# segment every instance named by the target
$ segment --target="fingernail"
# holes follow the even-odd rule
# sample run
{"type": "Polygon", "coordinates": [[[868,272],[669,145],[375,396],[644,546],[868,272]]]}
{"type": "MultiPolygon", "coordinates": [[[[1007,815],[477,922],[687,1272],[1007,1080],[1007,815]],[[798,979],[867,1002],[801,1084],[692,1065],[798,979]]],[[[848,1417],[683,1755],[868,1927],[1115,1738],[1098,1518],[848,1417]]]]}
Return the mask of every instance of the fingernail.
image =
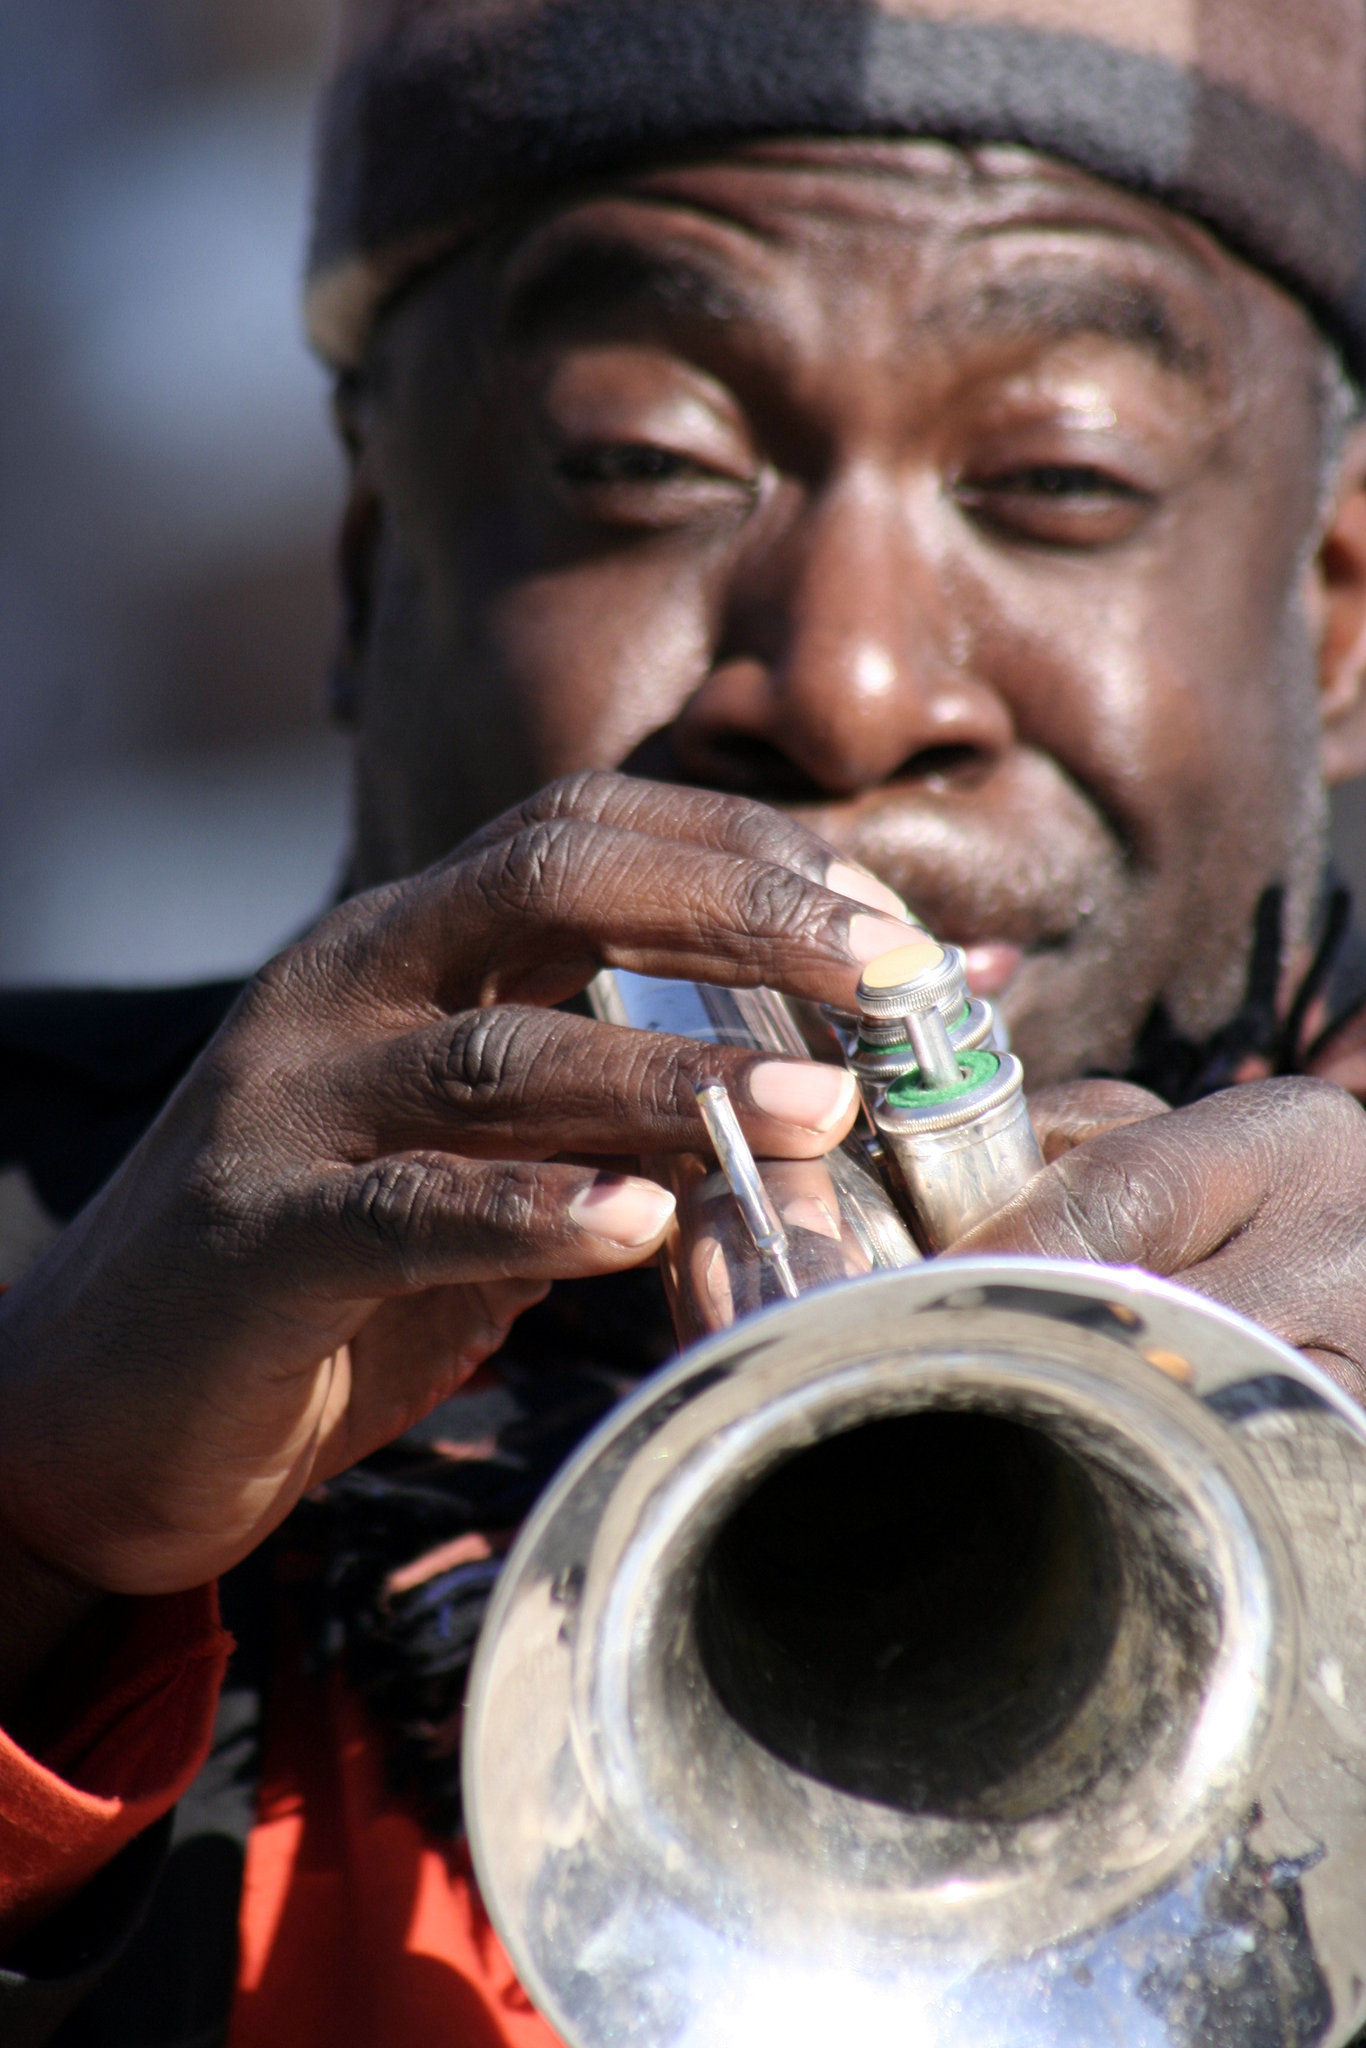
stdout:
{"type": "Polygon", "coordinates": [[[817,1064],[793,1062],[764,1062],[752,1069],[748,1077],[748,1094],[753,1107],[776,1121],[821,1134],[837,1125],[847,1114],[853,1102],[855,1083],[848,1070],[817,1064]]]}
{"type": "Polygon", "coordinates": [[[655,1183],[641,1178],[604,1174],[572,1199],[568,1210],[573,1221],[603,1239],[627,1247],[637,1247],[653,1241],[665,1229],[675,1210],[675,1198],[655,1183]]]}
{"type": "Polygon", "coordinates": [[[841,1223],[837,1207],[813,1195],[807,1194],[794,1197],[780,1205],[781,1220],[791,1228],[802,1228],[838,1243],[841,1237],[841,1223]]]}
{"type": "Polygon", "coordinates": [[[860,964],[864,964],[895,948],[905,945],[909,936],[906,923],[894,924],[886,919],[857,914],[850,921],[847,944],[852,957],[860,964]]]}
{"type": "Polygon", "coordinates": [[[834,892],[898,919],[913,923],[918,922],[897,893],[877,878],[845,862],[833,862],[826,871],[826,886],[834,892]]]}

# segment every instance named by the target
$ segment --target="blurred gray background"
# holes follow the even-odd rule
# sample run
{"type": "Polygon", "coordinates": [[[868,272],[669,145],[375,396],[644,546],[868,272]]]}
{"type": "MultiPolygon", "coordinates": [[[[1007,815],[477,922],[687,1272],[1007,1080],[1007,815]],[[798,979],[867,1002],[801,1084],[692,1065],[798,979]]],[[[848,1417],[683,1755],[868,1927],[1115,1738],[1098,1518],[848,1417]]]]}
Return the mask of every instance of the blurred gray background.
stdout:
{"type": "Polygon", "coordinates": [[[326,418],[326,380],[303,346],[298,307],[312,88],[327,18],[327,0],[0,0],[0,980],[149,982],[247,969],[325,902],[340,861],[346,814],[346,749],[326,726],[321,703],[331,622],[330,543],[342,474],[326,418]]]}
{"type": "MultiPolygon", "coordinates": [[[[342,475],[326,418],[326,381],[303,347],[298,304],[313,80],[326,29],[328,0],[0,0],[0,983],[170,981],[248,970],[326,902],[346,834],[346,754],[321,710],[331,620],[330,543],[342,475]]],[[[1366,910],[1366,807],[1359,784],[1337,801],[1336,850],[1366,910]]]]}

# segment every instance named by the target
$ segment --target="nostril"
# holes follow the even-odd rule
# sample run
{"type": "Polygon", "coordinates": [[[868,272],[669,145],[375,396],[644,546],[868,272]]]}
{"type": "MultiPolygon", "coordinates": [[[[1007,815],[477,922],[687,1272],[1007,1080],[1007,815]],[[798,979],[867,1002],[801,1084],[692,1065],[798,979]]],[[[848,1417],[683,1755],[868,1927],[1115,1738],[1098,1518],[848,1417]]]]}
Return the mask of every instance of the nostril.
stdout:
{"type": "Polygon", "coordinates": [[[817,801],[829,797],[829,785],[816,780],[802,766],[777,747],[758,736],[731,731],[692,737],[691,741],[681,746],[675,734],[672,751],[684,772],[734,793],[788,802],[817,801]]]}
{"type": "MultiPolygon", "coordinates": [[[[777,803],[828,802],[833,790],[847,785],[832,758],[824,774],[816,777],[788,753],[759,736],[732,730],[682,734],[676,726],[668,736],[670,766],[665,779],[703,782],[711,786],[777,803]]],[[[922,748],[880,780],[917,784],[926,788],[962,787],[983,778],[990,770],[990,757],[980,749],[964,744],[922,748]]],[[[628,772],[661,774],[660,762],[633,759],[624,764],[628,772]]],[[[862,775],[851,775],[846,782],[851,789],[868,785],[862,775]]]]}
{"type": "Polygon", "coordinates": [[[906,761],[893,779],[900,781],[908,780],[930,785],[961,784],[965,781],[979,778],[989,770],[989,758],[979,749],[965,744],[933,747],[918,751],[906,761]]]}

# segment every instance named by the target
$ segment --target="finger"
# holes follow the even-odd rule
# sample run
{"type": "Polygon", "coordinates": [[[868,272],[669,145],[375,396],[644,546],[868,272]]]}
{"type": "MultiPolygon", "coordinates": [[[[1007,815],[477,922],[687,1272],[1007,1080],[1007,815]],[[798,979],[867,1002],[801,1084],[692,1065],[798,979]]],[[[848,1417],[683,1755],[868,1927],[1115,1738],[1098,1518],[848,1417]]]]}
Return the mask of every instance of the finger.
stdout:
{"type": "Polygon", "coordinates": [[[412,1427],[440,1403],[459,1391],[483,1362],[502,1348],[518,1315],[546,1296],[550,1283],[518,1279],[435,1289],[385,1299],[350,1340],[346,1400],[339,1400],[323,1428],[310,1477],[312,1484],[343,1470],[412,1427]]]}
{"type": "Polygon", "coordinates": [[[656,1252],[674,1216],[674,1198],[656,1184],[639,1177],[597,1174],[564,1165],[474,1161],[412,1151],[324,1173],[283,1202],[268,1224],[273,1264],[295,1293],[311,1288],[334,1299],[378,1299],[428,1288],[523,1279],[541,1281],[608,1273],[641,1263],[656,1252]]]}
{"type": "Polygon", "coordinates": [[[1366,1095],[1366,1013],[1357,1011],[1345,1020],[1324,1040],[1314,1048],[1305,1068],[1306,1073],[1331,1081],[1359,1099],[1366,1095]]]}
{"type": "Polygon", "coordinates": [[[1182,1284],[1230,1307],[1313,1359],[1355,1400],[1366,1401],[1366,1265],[1359,1245],[1339,1243],[1325,1260],[1322,1232],[1305,1232],[1297,1244],[1294,1232],[1258,1223],[1231,1238],[1209,1258],[1178,1274],[1182,1284]]]}
{"type": "Polygon", "coordinates": [[[1265,1198],[1275,1161],[1260,1118],[1241,1113],[1236,1091],[1177,1112],[1153,1116],[1111,1131],[1063,1154],[995,1216],[954,1245],[954,1252],[995,1251],[1143,1266],[1162,1275],[1183,1272],[1208,1258],[1252,1219],[1265,1198]]]}
{"type": "Polygon", "coordinates": [[[1366,1357],[1366,1236],[1360,1219],[1366,1210],[1366,1119],[1359,1104],[1340,1089],[1313,1079],[1275,1081],[1235,1091],[1237,1098],[1248,1098],[1243,1116],[1262,1159],[1266,1195],[1245,1227],[1229,1236],[1205,1261],[1181,1275],[1183,1282],[1237,1309],[1297,1348],[1318,1356],[1350,1391],[1358,1392],[1350,1373],[1330,1363],[1334,1356],[1357,1372],[1366,1357]]]}
{"type": "Polygon", "coordinates": [[[1289,1334],[1288,1316],[1301,1316],[1306,1333],[1289,1339],[1302,1344],[1329,1341],[1307,1334],[1309,1322],[1330,1317],[1334,1293],[1355,1302],[1354,1272],[1362,1261],[1360,1219],[1366,1192],[1366,1123],[1360,1107],[1341,1091],[1320,1081],[1295,1079],[1237,1086],[1187,1108],[1116,1129],[1071,1151],[1039,1175],[1000,1213],[954,1246],[954,1251],[1014,1251],[1137,1265],[1201,1286],[1197,1269],[1206,1268],[1209,1291],[1250,1313],[1282,1334],[1289,1334]]]}
{"type": "Polygon", "coordinates": [[[1307,1345],[1299,1347],[1312,1362],[1316,1364],[1347,1394],[1361,1406],[1366,1407],[1366,1365],[1361,1357],[1354,1357],[1340,1351],[1307,1345]]]}
{"type": "Polygon", "coordinates": [[[358,984],[387,991],[398,977],[446,1008],[513,1000],[555,1001],[582,987],[600,965],[655,975],[743,986],[770,985],[807,999],[852,1005],[862,966],[906,940],[906,925],[861,906],[789,865],[659,839],[574,818],[537,822],[448,868],[432,871],[393,896],[367,935],[358,932],[360,954],[351,965],[358,984]]]}
{"type": "Polygon", "coordinates": [[[903,899],[877,876],[840,853],[796,819],[752,799],[600,771],[588,771],[559,780],[492,823],[467,844],[466,851],[514,835],[526,825],[571,816],[664,839],[785,865],[841,894],[901,921],[911,916],[903,899]]]}
{"type": "Polygon", "coordinates": [[[1335,1257],[1328,1273],[1312,1232],[1277,1227],[1274,1240],[1267,1229],[1255,1225],[1231,1237],[1207,1258],[1179,1273],[1183,1284],[1237,1310],[1298,1349],[1363,1355],[1366,1335],[1356,1303],[1366,1279],[1360,1255],[1335,1257]]]}
{"type": "Polygon", "coordinates": [[[841,860],[833,848],[793,818],[748,798],[601,771],[586,771],[557,780],[493,821],[458,849],[457,859],[515,837],[529,827],[572,818],[587,824],[606,826],[672,842],[787,865],[812,880],[823,881],[831,864],[841,860]]]}
{"type": "MultiPolygon", "coordinates": [[[[352,1369],[382,1375],[387,1395],[399,1402],[447,1397],[503,1346],[518,1316],[547,1296],[551,1282],[519,1278],[455,1287],[438,1287],[384,1300],[350,1341],[352,1369]]],[[[411,1424],[405,1418],[392,1433],[396,1435],[411,1424]]]]}
{"type": "Polygon", "coordinates": [[[792,1229],[803,1229],[838,1243],[842,1236],[842,1220],[837,1193],[829,1168],[819,1158],[799,1161],[766,1162],[763,1169],[764,1184],[782,1221],[792,1229]]]}
{"type": "Polygon", "coordinates": [[[842,1067],[758,1054],[530,1007],[500,1006],[461,1013],[399,1038],[354,1049],[324,1075],[320,1122],[334,1148],[341,1127],[355,1158],[435,1146],[487,1158],[542,1158],[566,1154],[641,1154],[697,1149],[707,1143],[695,1097],[701,1081],[719,1077],[729,1089],[751,1144],[762,1156],[810,1159],[828,1150],[850,1127],[858,1110],[854,1078],[842,1067]]]}
{"type": "Polygon", "coordinates": [[[1046,1161],[1050,1163],[1078,1145],[1086,1143],[1113,1130],[1168,1112],[1168,1105],[1146,1089],[1125,1082],[1102,1079],[1089,1079],[1055,1084],[1029,1094],[1028,1111],[1046,1161]]]}
{"type": "Polygon", "coordinates": [[[1339,1384],[1359,1398],[1366,1383],[1366,1236],[1359,1221],[1366,1206],[1366,1117],[1349,1095],[1318,1080],[1278,1080],[1233,1089],[1186,1109],[1114,1130],[1057,1160],[995,1218],[953,1247],[954,1252],[1012,1251],[1140,1265],[1222,1302],[1324,1364],[1339,1384]]]}

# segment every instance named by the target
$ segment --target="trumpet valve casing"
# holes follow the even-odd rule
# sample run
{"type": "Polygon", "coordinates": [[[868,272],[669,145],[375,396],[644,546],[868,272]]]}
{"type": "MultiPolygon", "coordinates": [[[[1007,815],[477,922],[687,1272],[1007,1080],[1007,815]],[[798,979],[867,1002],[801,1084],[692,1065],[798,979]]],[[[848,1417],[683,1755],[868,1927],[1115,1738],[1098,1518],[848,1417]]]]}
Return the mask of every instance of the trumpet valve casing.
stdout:
{"type": "Polygon", "coordinates": [[[1025,1106],[1022,1067],[1009,1051],[994,1050],[995,1019],[989,1004],[968,997],[963,952],[924,936],[870,964],[859,985],[860,1028],[851,1063],[859,1077],[867,1111],[900,1175],[922,1243],[932,1252],[945,1249],[999,1209],[1042,1168],[1044,1162],[1025,1106]]]}

